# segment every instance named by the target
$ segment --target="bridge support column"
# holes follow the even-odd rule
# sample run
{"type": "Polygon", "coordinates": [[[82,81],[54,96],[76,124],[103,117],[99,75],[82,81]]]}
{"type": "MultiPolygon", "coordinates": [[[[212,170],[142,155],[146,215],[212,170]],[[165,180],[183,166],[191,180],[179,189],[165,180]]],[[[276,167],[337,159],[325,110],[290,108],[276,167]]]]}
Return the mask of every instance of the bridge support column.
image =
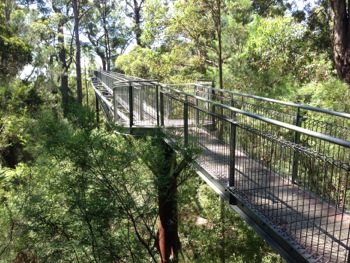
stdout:
{"type": "Polygon", "coordinates": [[[183,159],[178,163],[176,152],[160,138],[154,138],[153,143],[156,147],[157,151],[156,156],[150,152],[152,156],[152,160],[147,160],[148,166],[153,172],[156,177],[155,183],[158,190],[158,232],[155,246],[159,252],[161,258],[160,263],[178,262],[178,255],[180,248],[180,242],[178,234],[178,214],[177,193],[178,179],[180,174],[188,165],[188,160],[183,159]]]}

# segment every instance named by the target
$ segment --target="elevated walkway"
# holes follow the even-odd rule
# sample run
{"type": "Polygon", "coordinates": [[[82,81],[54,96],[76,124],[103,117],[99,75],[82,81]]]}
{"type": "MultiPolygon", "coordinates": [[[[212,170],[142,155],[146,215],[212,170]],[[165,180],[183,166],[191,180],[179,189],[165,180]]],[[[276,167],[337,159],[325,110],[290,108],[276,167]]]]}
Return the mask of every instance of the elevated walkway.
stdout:
{"type": "Polygon", "coordinates": [[[162,129],[169,141],[178,147],[195,147],[200,150],[193,169],[223,198],[229,202],[232,207],[289,262],[349,262],[349,237],[350,233],[349,196],[350,147],[349,114],[334,112],[307,106],[283,102],[260,97],[215,89],[209,86],[196,84],[187,85],[167,86],[152,80],[145,80],[114,73],[97,71],[91,81],[99,105],[103,110],[108,122],[119,125],[122,132],[137,135],[151,135],[156,130],[162,129]]]}

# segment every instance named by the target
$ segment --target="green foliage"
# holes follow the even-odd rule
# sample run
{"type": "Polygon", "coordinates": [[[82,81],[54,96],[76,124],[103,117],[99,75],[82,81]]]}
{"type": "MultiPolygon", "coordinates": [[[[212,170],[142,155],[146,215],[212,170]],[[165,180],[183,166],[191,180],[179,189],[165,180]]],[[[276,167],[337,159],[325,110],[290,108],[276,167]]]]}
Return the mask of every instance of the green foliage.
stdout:
{"type": "Polygon", "coordinates": [[[282,0],[253,0],[252,3],[252,7],[256,13],[264,17],[274,16],[283,16],[285,12],[290,6],[291,5],[282,0]]]}
{"type": "Polygon", "coordinates": [[[310,81],[323,81],[328,79],[332,74],[332,66],[326,54],[313,51],[304,41],[305,27],[289,17],[263,18],[256,16],[253,23],[250,26],[250,34],[243,52],[240,57],[242,68],[237,70],[241,75],[238,81],[244,91],[269,97],[285,99],[292,99],[299,86],[310,81]]]}
{"type": "Polygon", "coordinates": [[[8,167],[13,167],[21,161],[29,161],[32,157],[30,151],[26,148],[27,142],[33,139],[30,130],[34,122],[32,118],[38,111],[42,102],[41,96],[37,92],[32,86],[24,84],[18,80],[16,81],[10,81],[8,85],[0,85],[0,148],[1,164],[8,167]]]}
{"type": "Polygon", "coordinates": [[[32,57],[31,52],[32,48],[29,44],[24,42],[22,39],[15,35],[13,31],[5,22],[5,17],[3,16],[5,7],[1,3],[0,8],[0,70],[0,82],[4,82],[6,78],[14,77],[25,65],[32,61],[32,57]]]}
{"type": "Polygon", "coordinates": [[[311,82],[303,86],[298,90],[296,100],[300,103],[322,108],[329,109],[336,111],[343,112],[350,112],[349,89],[348,85],[342,81],[334,77],[322,82],[311,82]]]}
{"type": "MultiPolygon", "coordinates": [[[[52,2],[57,12],[49,11],[45,1],[37,1],[38,9],[21,6],[0,6],[0,154],[1,158],[0,179],[0,262],[134,262],[157,261],[152,251],[157,213],[156,186],[165,182],[156,179],[145,164],[158,164],[160,169],[170,168],[164,153],[152,140],[130,142],[95,125],[93,112],[70,103],[65,120],[61,118],[58,91],[63,74],[73,74],[62,70],[62,63],[59,59],[59,51],[66,48],[67,71],[74,53],[68,41],[58,43],[57,25],[62,22],[67,33],[72,26],[66,1],[52,2]],[[23,67],[32,60],[34,84],[13,80],[23,67]],[[137,153],[143,153],[142,160],[137,153]]],[[[328,1],[321,1],[321,5],[311,10],[305,23],[303,13],[293,14],[297,19],[282,16],[288,7],[279,1],[229,1],[222,1],[221,22],[225,88],[342,111],[349,112],[349,87],[336,78],[332,64],[331,19],[328,1]],[[258,14],[252,21],[250,3],[258,14]]],[[[116,67],[127,74],[169,83],[176,83],[205,78],[218,79],[218,46],[216,1],[165,1],[155,0],[145,2],[142,40],[146,48],[136,47],[116,60],[116,67]]],[[[207,186],[199,182],[187,168],[178,179],[180,183],[185,182],[179,192],[183,262],[219,262],[222,255],[230,262],[276,262],[279,258],[254,231],[227,207],[220,205],[218,199],[207,186]]],[[[123,20],[126,13],[102,1],[96,9],[86,9],[81,21],[82,30],[90,35],[90,43],[84,46],[91,57],[92,49],[102,58],[115,59],[129,43],[130,29],[123,20]]],[[[190,149],[187,153],[192,159],[197,151],[190,149]]],[[[74,79],[70,77],[70,86],[74,85],[74,79]]],[[[184,159],[178,158],[176,163],[181,164],[184,159]]]]}
{"type": "Polygon", "coordinates": [[[306,42],[309,42],[311,48],[319,52],[326,52],[330,58],[327,59],[332,60],[333,58],[333,46],[332,42],[333,30],[332,14],[330,5],[329,1],[324,0],[319,2],[321,3],[315,6],[310,10],[308,19],[307,20],[307,30],[304,37],[306,42]]]}
{"type": "Polygon", "coordinates": [[[160,49],[156,49],[144,48],[137,46],[130,52],[119,57],[116,61],[116,66],[128,75],[137,76],[148,79],[156,79],[162,82],[173,82],[177,83],[182,82],[187,79],[195,79],[201,75],[198,71],[201,69],[198,66],[199,58],[196,56],[191,56],[185,46],[179,45],[177,49],[173,49],[168,52],[164,52],[160,49]]]}
{"type": "Polygon", "coordinates": [[[265,241],[258,236],[253,229],[248,226],[239,216],[231,210],[228,205],[222,202],[209,186],[196,177],[192,177],[188,183],[181,188],[180,193],[180,209],[181,223],[180,228],[182,244],[183,250],[183,262],[221,262],[221,256],[225,257],[226,262],[282,262],[282,259],[267,245],[265,241]]]}
{"type": "Polygon", "coordinates": [[[3,218],[3,226],[15,225],[11,231],[0,230],[2,243],[0,248],[5,250],[0,256],[5,261],[24,255],[43,262],[70,261],[97,262],[125,262],[132,258],[138,261],[154,256],[150,253],[154,238],[154,226],[156,215],[155,197],[151,174],[141,162],[128,142],[121,137],[96,129],[89,124],[92,114],[84,110],[69,121],[58,121],[45,113],[38,123],[36,136],[45,143],[36,148],[38,157],[32,166],[20,165],[15,169],[2,169],[0,174],[9,180],[2,181],[1,188],[3,196],[13,196],[9,198],[3,198],[0,206],[7,216],[3,218]],[[15,189],[15,182],[11,182],[11,178],[17,178],[20,174],[20,187],[15,189]]]}

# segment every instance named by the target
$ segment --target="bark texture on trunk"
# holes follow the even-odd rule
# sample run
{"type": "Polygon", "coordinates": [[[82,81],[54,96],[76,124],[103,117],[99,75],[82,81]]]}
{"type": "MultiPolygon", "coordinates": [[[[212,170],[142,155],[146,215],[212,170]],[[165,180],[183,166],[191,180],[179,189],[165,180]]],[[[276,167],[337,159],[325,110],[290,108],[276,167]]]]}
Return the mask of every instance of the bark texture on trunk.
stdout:
{"type": "Polygon", "coordinates": [[[79,104],[82,104],[83,97],[82,92],[81,63],[81,51],[79,33],[79,11],[78,0],[73,0],[74,19],[75,23],[74,31],[75,31],[76,54],[76,74],[77,94],[77,100],[79,104]]]}
{"type": "Polygon", "coordinates": [[[158,232],[159,252],[161,256],[161,263],[168,263],[172,257],[171,262],[177,262],[180,242],[178,235],[178,219],[177,196],[177,178],[180,173],[175,172],[176,166],[176,153],[168,146],[164,144],[164,153],[168,164],[163,167],[163,171],[158,176],[158,201],[159,209],[158,232]]]}
{"type": "Polygon", "coordinates": [[[142,11],[143,5],[145,0],[126,0],[126,5],[130,7],[132,11],[131,17],[132,17],[134,25],[134,30],[136,42],[138,46],[144,47],[141,40],[142,30],[141,26],[142,22],[142,11]]]}
{"type": "Polygon", "coordinates": [[[330,0],[331,6],[333,11],[334,17],[333,41],[334,61],[338,76],[349,84],[350,84],[350,40],[349,19],[350,1],[342,0],[330,0]]]}
{"type": "Polygon", "coordinates": [[[69,95],[68,76],[68,67],[69,67],[66,60],[66,55],[65,42],[63,28],[63,22],[61,19],[58,24],[58,33],[59,53],[59,60],[61,64],[62,71],[60,77],[60,83],[61,81],[60,90],[62,98],[62,102],[64,114],[65,117],[67,115],[69,99],[69,95]]]}

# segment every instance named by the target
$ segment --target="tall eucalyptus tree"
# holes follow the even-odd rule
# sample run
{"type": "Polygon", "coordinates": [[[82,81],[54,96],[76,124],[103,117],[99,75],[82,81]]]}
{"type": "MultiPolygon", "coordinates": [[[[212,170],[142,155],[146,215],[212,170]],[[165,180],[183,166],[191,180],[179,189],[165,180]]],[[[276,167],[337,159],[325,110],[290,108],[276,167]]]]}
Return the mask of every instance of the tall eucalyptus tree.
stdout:
{"type": "Polygon", "coordinates": [[[133,30],[135,35],[136,43],[137,45],[142,46],[143,46],[141,39],[142,31],[142,25],[143,21],[142,17],[143,9],[145,2],[145,0],[125,0],[126,8],[127,15],[132,19],[133,25],[133,30]]]}
{"type": "Polygon", "coordinates": [[[333,36],[333,42],[334,60],[336,69],[339,77],[344,80],[350,85],[350,2],[346,0],[330,0],[331,7],[333,11],[333,21],[334,25],[333,36]]]}
{"type": "Polygon", "coordinates": [[[131,29],[125,22],[125,16],[122,11],[122,8],[119,2],[114,0],[103,0],[99,1],[95,0],[92,4],[90,9],[82,19],[80,24],[83,32],[88,38],[90,43],[89,46],[97,55],[101,60],[103,70],[111,70],[113,63],[118,55],[122,54],[128,46],[132,40],[131,29]]]}

